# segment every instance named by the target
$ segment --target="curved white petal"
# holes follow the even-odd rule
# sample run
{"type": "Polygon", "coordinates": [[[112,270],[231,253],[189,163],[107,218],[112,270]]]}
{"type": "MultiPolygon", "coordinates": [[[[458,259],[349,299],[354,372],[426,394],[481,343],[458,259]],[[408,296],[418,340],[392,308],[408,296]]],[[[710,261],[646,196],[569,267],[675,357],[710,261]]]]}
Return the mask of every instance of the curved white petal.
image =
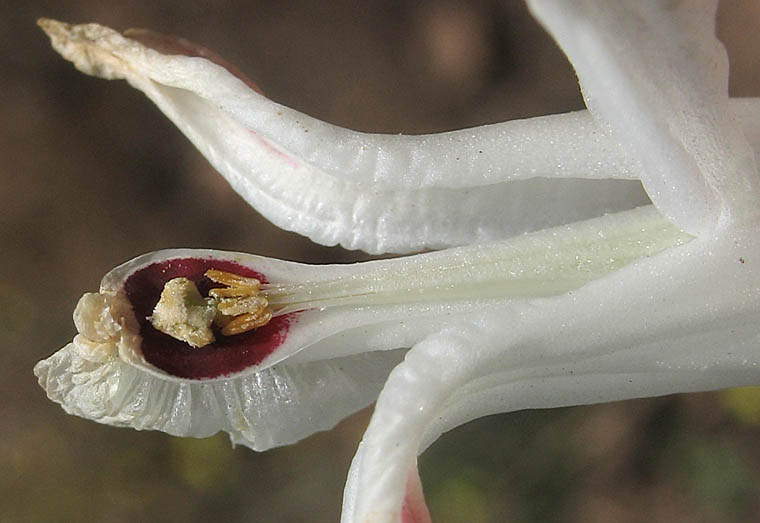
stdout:
{"type": "Polygon", "coordinates": [[[523,232],[537,230],[631,208],[649,202],[638,182],[625,180],[550,179],[538,178],[460,188],[432,187],[406,189],[390,188],[384,184],[364,184],[329,175],[261,138],[207,101],[186,91],[152,84],[144,90],[190,139],[212,164],[249,203],[277,226],[306,235],[315,242],[327,245],[339,244],[349,249],[359,249],[371,253],[416,251],[425,248],[440,248],[501,239],[523,232]]]}
{"type": "Polygon", "coordinates": [[[175,436],[204,438],[225,430],[234,444],[241,444],[258,451],[293,443],[317,431],[330,429],[342,419],[374,401],[389,372],[402,359],[403,351],[387,351],[301,364],[282,364],[243,376],[208,382],[167,380],[129,364],[114,356],[107,357],[91,342],[79,337],[70,344],[35,366],[35,374],[50,399],[60,404],[66,412],[108,425],[131,427],[138,430],[159,430],[175,436]]]}
{"type": "Polygon", "coordinates": [[[242,196],[276,225],[308,236],[316,242],[372,252],[404,252],[486,241],[627,209],[648,202],[637,181],[593,181],[577,178],[631,178],[634,167],[615,142],[607,139],[584,113],[561,115],[435,135],[415,137],[372,135],[352,132],[323,123],[271,102],[219,65],[195,56],[163,55],[109,29],[92,24],[72,27],[58,22],[41,21],[57,50],[83,71],[108,78],[124,78],[147,95],[177,125],[242,196]],[[542,177],[559,177],[563,180],[549,181],[542,177]]]}
{"type": "MultiPolygon", "coordinates": [[[[159,251],[138,257],[116,268],[104,277],[99,293],[110,300],[116,323],[123,325],[119,346],[122,356],[149,372],[166,375],[143,359],[134,339],[140,318],[135,318],[125,291],[126,284],[135,275],[151,267],[160,268],[161,285],[168,279],[161,264],[195,260],[207,268],[228,263],[260,273],[284,296],[279,302],[296,313],[283,340],[252,369],[260,370],[296,355],[299,362],[333,358],[373,349],[408,347],[436,329],[442,315],[461,314],[528,297],[557,295],[576,288],[641,258],[655,255],[664,249],[689,242],[692,238],[674,227],[651,206],[537,232],[500,242],[462,247],[408,257],[346,265],[307,265],[240,253],[209,250],[179,249],[159,251]],[[350,334],[356,334],[361,343],[352,340],[350,334]],[[412,317],[417,321],[403,323],[412,317]],[[299,354],[307,346],[309,351],[299,354]]],[[[151,302],[143,314],[149,315],[155,302],[151,302]]]]}
{"type": "Polygon", "coordinates": [[[425,248],[440,248],[501,239],[517,234],[590,218],[649,203],[637,181],[536,178],[459,188],[444,187],[392,188],[384,184],[366,184],[327,174],[271,144],[263,148],[263,141],[251,139],[252,131],[218,110],[205,100],[185,91],[156,86],[151,97],[175,122],[214,166],[249,203],[279,227],[306,235],[315,242],[327,245],[339,244],[349,249],[359,249],[371,253],[416,251],[425,248]]]}
{"type": "Polygon", "coordinates": [[[492,240],[592,217],[647,203],[638,183],[599,178],[633,178],[642,168],[617,142],[617,138],[602,130],[585,112],[530,119],[426,136],[374,135],[344,130],[311,118],[266,99],[225,68],[203,58],[160,54],[111,30],[93,24],[73,27],[53,21],[42,21],[56,48],[85,72],[109,78],[125,78],[151,98],[165,112],[247,201],[280,227],[306,235],[316,242],[372,252],[403,252],[492,240]]]}
{"type": "Polygon", "coordinates": [[[745,136],[753,148],[756,164],[760,155],[760,103],[760,99],[754,98],[734,98],[729,101],[732,113],[736,117],[740,124],[745,136]]]}
{"type": "Polygon", "coordinates": [[[392,372],[381,394],[352,472],[347,505],[353,512],[344,521],[398,521],[410,468],[414,466],[417,454],[444,431],[481,415],[514,410],[572,405],[753,384],[760,382],[760,241],[737,232],[725,241],[695,241],[624,268],[568,294],[489,308],[484,314],[462,316],[448,328],[416,345],[392,372]]]}
{"type": "Polygon", "coordinates": [[[760,184],[753,154],[728,104],[728,63],[725,50],[714,34],[716,0],[691,1],[611,2],[600,0],[534,0],[529,3],[534,14],[557,40],[576,69],[589,109],[619,139],[622,146],[642,162],[640,177],[651,199],[662,213],[693,234],[714,228],[719,220],[750,221],[756,218],[760,184]]]}
{"type": "Polygon", "coordinates": [[[760,344],[760,334],[756,327],[745,324],[738,327],[732,325],[718,328],[708,333],[700,332],[666,343],[653,342],[634,349],[553,365],[538,365],[517,371],[496,373],[475,380],[459,390],[448,399],[440,414],[427,429],[420,448],[420,452],[436,440],[442,433],[476,418],[492,414],[525,409],[558,407],[708,390],[757,384],[760,379],[758,348],[760,344]],[[712,352],[694,350],[694,347],[712,347],[712,352]]]}
{"type": "MultiPolygon", "coordinates": [[[[492,184],[505,181],[538,177],[619,178],[636,179],[637,162],[624,154],[584,111],[522,120],[443,133],[415,136],[356,132],[329,124],[269,100],[234,73],[215,63],[196,56],[183,56],[184,49],[178,48],[174,54],[160,53],[139,43],[140,32],[129,30],[127,39],[116,31],[94,24],[74,26],[51,20],[41,20],[40,24],[49,35],[55,48],[85,73],[108,78],[125,78],[141,90],[165,87],[186,91],[212,105],[214,110],[222,112],[277,148],[328,176],[341,178],[352,183],[381,184],[387,188],[462,187],[492,184]]],[[[157,102],[162,109],[171,113],[171,100],[157,102]]],[[[181,126],[183,114],[169,114],[181,126]]]]}

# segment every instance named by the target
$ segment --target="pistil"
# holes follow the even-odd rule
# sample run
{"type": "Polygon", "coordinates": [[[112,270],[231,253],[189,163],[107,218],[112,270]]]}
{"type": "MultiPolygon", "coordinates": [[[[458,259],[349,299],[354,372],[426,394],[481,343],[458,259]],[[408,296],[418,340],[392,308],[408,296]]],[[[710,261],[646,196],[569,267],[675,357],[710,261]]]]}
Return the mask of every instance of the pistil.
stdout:
{"type": "Polygon", "coordinates": [[[243,333],[265,325],[271,320],[272,314],[266,297],[262,294],[260,280],[214,269],[210,269],[203,274],[213,282],[226,285],[226,287],[209,289],[208,297],[202,297],[195,284],[187,278],[182,277],[169,280],[165,286],[149,320],[156,329],[188,344],[193,347],[203,347],[215,341],[212,324],[218,327],[222,335],[229,336],[243,333]]]}

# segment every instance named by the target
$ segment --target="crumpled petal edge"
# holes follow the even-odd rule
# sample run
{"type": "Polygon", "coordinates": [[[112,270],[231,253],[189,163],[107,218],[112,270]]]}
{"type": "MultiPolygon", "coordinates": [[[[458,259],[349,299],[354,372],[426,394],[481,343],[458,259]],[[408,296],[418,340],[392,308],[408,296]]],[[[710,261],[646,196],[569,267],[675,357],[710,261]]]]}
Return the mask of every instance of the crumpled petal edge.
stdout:
{"type": "Polygon", "coordinates": [[[127,426],[140,430],[159,430],[175,436],[192,437],[209,437],[221,430],[229,433],[232,442],[260,451],[295,442],[317,431],[329,429],[346,416],[368,405],[375,400],[389,372],[403,358],[404,350],[377,352],[302,364],[274,366],[257,373],[231,379],[206,382],[186,382],[167,381],[121,361],[117,357],[100,354],[90,346],[83,346],[76,340],[35,366],[34,372],[50,399],[60,404],[66,412],[108,425],[127,426]]]}

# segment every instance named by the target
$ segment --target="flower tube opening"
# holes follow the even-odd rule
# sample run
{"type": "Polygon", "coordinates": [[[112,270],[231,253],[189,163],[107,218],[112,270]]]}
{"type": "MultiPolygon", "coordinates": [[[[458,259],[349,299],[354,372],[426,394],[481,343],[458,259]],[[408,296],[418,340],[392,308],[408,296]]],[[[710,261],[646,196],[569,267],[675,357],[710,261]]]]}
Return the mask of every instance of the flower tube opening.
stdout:
{"type": "Polygon", "coordinates": [[[177,258],[154,263],[134,272],[124,281],[124,293],[131,306],[138,324],[141,338],[140,350],[145,361],[172,376],[191,379],[208,379],[234,374],[259,363],[282,344],[297,313],[281,315],[258,328],[239,333],[234,336],[223,335],[223,327],[211,324],[215,339],[201,347],[194,347],[187,342],[160,331],[150,322],[154,309],[167,282],[176,278],[186,278],[197,288],[201,295],[208,296],[211,290],[222,285],[206,276],[207,271],[214,269],[266,282],[265,275],[232,261],[197,258],[177,258]]]}

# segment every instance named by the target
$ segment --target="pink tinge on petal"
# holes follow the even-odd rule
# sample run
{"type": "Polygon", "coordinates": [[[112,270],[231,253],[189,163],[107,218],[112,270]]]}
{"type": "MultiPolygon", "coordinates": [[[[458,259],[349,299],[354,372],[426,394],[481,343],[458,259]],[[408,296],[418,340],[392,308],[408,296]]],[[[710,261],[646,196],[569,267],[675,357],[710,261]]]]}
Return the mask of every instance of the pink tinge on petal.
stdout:
{"type": "MultiPolygon", "coordinates": [[[[146,29],[128,29],[123,33],[126,37],[135,40],[148,47],[163,54],[172,55],[179,55],[204,58],[224,68],[231,74],[241,80],[249,87],[260,94],[264,94],[257,84],[246,75],[239,68],[216,53],[207,48],[181,37],[159,33],[146,29]]],[[[292,168],[297,168],[299,163],[296,159],[275,147],[258,133],[249,129],[252,138],[272,155],[278,158],[292,168]]]]}
{"type": "Polygon", "coordinates": [[[407,481],[406,492],[401,511],[401,523],[432,523],[429,511],[425,501],[419,474],[415,464],[410,472],[407,481]]]}
{"type": "Polygon", "coordinates": [[[184,38],[160,33],[145,29],[135,28],[124,31],[123,35],[163,54],[173,55],[182,55],[192,57],[200,57],[208,60],[224,68],[255,91],[263,95],[263,90],[237,67],[216,53],[203,46],[194,43],[184,38]]]}
{"type": "Polygon", "coordinates": [[[139,324],[142,341],[141,350],[146,361],[173,376],[191,379],[210,379],[234,374],[259,363],[278,348],[285,340],[290,327],[296,320],[298,312],[275,317],[265,326],[238,335],[224,336],[213,326],[216,341],[198,349],[155,329],[148,319],[159,299],[165,283],[173,278],[184,277],[196,284],[200,293],[205,296],[211,288],[220,286],[203,275],[209,269],[215,269],[258,279],[263,283],[268,283],[264,275],[235,262],[211,259],[181,258],[152,264],[133,273],[124,284],[124,290],[139,324]]]}
{"type": "Polygon", "coordinates": [[[252,129],[247,129],[251,138],[262,148],[266,150],[269,155],[275,157],[291,168],[297,168],[301,165],[293,156],[273,146],[269,141],[262,137],[259,133],[252,129]]]}

